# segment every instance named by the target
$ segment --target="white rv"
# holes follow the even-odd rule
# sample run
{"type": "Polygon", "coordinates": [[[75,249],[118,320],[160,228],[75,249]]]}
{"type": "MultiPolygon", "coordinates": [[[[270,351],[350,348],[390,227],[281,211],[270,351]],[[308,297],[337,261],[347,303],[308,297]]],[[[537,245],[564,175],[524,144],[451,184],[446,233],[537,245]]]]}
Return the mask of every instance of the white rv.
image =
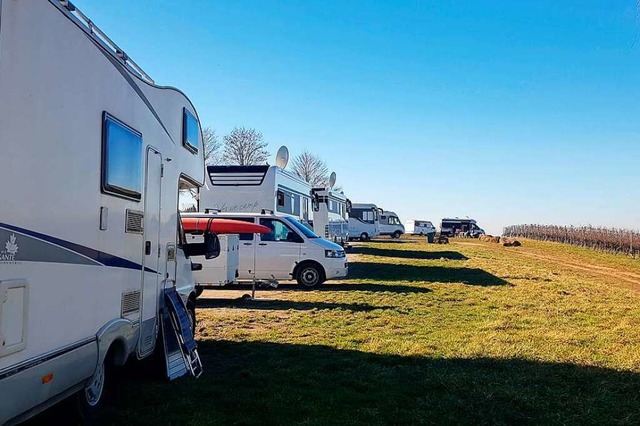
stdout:
{"type": "Polygon", "coordinates": [[[245,212],[258,213],[264,210],[290,215],[296,217],[302,222],[308,224],[311,218],[311,186],[306,182],[295,175],[279,166],[257,165],[250,166],[207,166],[207,173],[205,186],[200,190],[199,211],[204,211],[208,209],[224,212],[245,212]]]}
{"type": "Polygon", "coordinates": [[[362,241],[366,241],[380,234],[379,221],[379,208],[374,204],[366,203],[353,203],[349,213],[349,238],[354,239],[358,238],[362,241]]]}
{"type": "Polygon", "coordinates": [[[329,188],[312,188],[313,210],[313,218],[312,225],[315,233],[329,240],[342,245],[347,244],[349,232],[348,211],[350,210],[350,202],[343,193],[335,191],[329,188]]]}
{"type": "Polygon", "coordinates": [[[423,220],[413,220],[409,221],[405,221],[405,229],[407,234],[424,236],[430,234],[436,234],[436,229],[434,225],[433,225],[431,221],[423,220]]]}
{"type": "Polygon", "coordinates": [[[380,235],[387,235],[393,238],[400,238],[401,235],[405,233],[405,229],[399,218],[395,212],[379,209],[379,223],[380,235]]]}
{"type": "Polygon", "coordinates": [[[194,318],[194,284],[188,254],[202,254],[202,246],[188,248],[179,224],[178,190],[202,185],[204,165],[199,122],[193,105],[180,90],[158,86],[68,0],[0,0],[0,199],[0,391],[0,424],[19,422],[75,393],[84,414],[99,412],[112,367],[123,365],[129,358],[143,359],[155,351],[159,334],[181,349],[178,353],[164,345],[170,378],[200,369],[191,329],[194,318]]]}

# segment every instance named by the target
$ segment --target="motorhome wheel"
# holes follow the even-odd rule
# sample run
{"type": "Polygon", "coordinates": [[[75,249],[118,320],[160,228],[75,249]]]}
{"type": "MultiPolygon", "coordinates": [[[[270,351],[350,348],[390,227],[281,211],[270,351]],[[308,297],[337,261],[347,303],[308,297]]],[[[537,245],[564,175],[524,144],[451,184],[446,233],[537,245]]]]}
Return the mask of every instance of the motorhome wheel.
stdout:
{"type": "Polygon", "coordinates": [[[301,266],[298,271],[296,279],[298,283],[301,287],[310,289],[315,288],[321,285],[324,280],[323,276],[323,272],[319,266],[312,263],[308,263],[308,264],[301,266]]]}
{"type": "Polygon", "coordinates": [[[365,232],[363,232],[360,236],[360,241],[367,241],[369,238],[368,234],[365,232]]]}
{"type": "Polygon", "coordinates": [[[393,238],[398,239],[401,237],[402,233],[399,231],[395,231],[393,234],[393,238]]]}
{"type": "Polygon", "coordinates": [[[89,423],[100,418],[107,404],[108,394],[108,390],[111,380],[112,367],[111,360],[108,354],[101,364],[96,370],[94,374],[85,385],[84,389],[77,394],[78,406],[79,415],[85,423],[89,423]]]}
{"type": "Polygon", "coordinates": [[[201,296],[200,295],[203,293],[204,290],[204,287],[200,286],[196,286],[195,289],[195,294],[196,298],[201,296]]]}
{"type": "Polygon", "coordinates": [[[195,337],[196,319],[195,303],[193,300],[189,300],[186,305],[187,312],[188,312],[191,324],[192,333],[195,337]]]}

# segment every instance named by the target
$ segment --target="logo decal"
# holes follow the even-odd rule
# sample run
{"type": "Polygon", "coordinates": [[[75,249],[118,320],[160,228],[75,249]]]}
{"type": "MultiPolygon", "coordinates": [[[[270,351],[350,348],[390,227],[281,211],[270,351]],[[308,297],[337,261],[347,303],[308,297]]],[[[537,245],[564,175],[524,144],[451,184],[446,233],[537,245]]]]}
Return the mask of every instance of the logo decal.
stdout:
{"type": "Polygon", "coordinates": [[[5,244],[5,250],[0,252],[0,261],[7,262],[15,262],[15,257],[17,253],[19,248],[17,242],[17,237],[12,233],[8,239],[5,244]]]}

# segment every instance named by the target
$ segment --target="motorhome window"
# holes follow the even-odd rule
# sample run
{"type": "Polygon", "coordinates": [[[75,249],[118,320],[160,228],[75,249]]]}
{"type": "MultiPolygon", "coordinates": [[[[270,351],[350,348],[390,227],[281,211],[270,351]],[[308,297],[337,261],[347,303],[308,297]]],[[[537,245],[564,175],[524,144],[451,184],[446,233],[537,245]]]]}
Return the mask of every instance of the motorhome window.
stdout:
{"type": "Polygon", "coordinates": [[[198,121],[186,108],[183,111],[183,145],[188,149],[194,153],[198,152],[200,148],[200,129],[198,121]]]}
{"type": "Polygon", "coordinates": [[[285,196],[284,192],[280,191],[277,191],[277,205],[283,207],[285,204],[285,196]]]}
{"type": "Polygon", "coordinates": [[[260,224],[269,228],[270,228],[271,232],[267,234],[261,234],[261,241],[284,242],[296,242],[299,238],[295,232],[287,225],[280,220],[261,218],[260,220],[260,224]]]}
{"type": "Polygon", "coordinates": [[[141,197],[142,185],[142,135],[138,132],[106,113],[105,112],[103,125],[102,168],[102,191],[108,194],[139,201],[141,197]]]}
{"type": "Polygon", "coordinates": [[[310,219],[309,218],[309,199],[305,198],[304,200],[303,207],[303,215],[302,217],[306,220],[310,219]]]}

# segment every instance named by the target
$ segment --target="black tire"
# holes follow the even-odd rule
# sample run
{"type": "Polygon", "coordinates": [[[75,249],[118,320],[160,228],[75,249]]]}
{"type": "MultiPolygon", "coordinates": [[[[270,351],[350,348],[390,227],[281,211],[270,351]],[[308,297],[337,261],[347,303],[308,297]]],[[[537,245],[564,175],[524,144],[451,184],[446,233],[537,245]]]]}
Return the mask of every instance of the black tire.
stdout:
{"type": "Polygon", "coordinates": [[[399,239],[401,237],[402,233],[399,231],[395,231],[392,236],[395,239],[399,239]]]}
{"type": "Polygon", "coordinates": [[[368,240],[369,239],[369,235],[365,232],[363,232],[360,236],[360,241],[364,241],[363,242],[368,240]]]}
{"type": "Polygon", "coordinates": [[[322,285],[325,279],[324,274],[322,267],[314,263],[307,263],[301,265],[298,269],[296,275],[296,279],[300,287],[307,289],[313,289],[317,288],[322,285]]]}
{"type": "Polygon", "coordinates": [[[204,290],[205,289],[201,286],[196,286],[195,289],[195,296],[196,298],[200,297],[204,290]]]}
{"type": "Polygon", "coordinates": [[[195,337],[196,325],[196,316],[195,301],[190,299],[187,303],[186,306],[187,312],[191,321],[191,330],[194,337],[195,337]]]}
{"type": "Polygon", "coordinates": [[[76,394],[78,411],[79,418],[82,424],[94,424],[104,417],[111,401],[112,397],[114,369],[112,353],[110,351],[107,355],[92,377],[87,381],[84,388],[76,394]]]}

